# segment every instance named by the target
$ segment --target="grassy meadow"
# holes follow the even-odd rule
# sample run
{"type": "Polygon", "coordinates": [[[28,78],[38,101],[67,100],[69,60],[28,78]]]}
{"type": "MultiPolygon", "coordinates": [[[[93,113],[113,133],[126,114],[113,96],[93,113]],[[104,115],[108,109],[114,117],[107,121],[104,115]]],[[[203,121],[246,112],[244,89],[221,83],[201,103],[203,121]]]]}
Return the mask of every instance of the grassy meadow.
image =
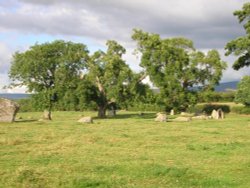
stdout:
{"type": "Polygon", "coordinates": [[[53,121],[35,121],[40,118],[41,113],[22,113],[18,114],[21,119],[14,123],[0,123],[0,187],[6,188],[11,187],[43,188],[68,187],[140,187],[144,188],[151,187],[212,187],[240,187],[250,188],[250,116],[233,114],[227,115],[225,120],[195,120],[191,122],[168,122],[164,123],[154,122],[155,113],[146,113],[143,117],[131,112],[118,112],[117,117],[105,119],[94,119],[94,124],[81,124],[76,122],[83,115],[96,115],[96,112],[53,112],[53,121]]]}

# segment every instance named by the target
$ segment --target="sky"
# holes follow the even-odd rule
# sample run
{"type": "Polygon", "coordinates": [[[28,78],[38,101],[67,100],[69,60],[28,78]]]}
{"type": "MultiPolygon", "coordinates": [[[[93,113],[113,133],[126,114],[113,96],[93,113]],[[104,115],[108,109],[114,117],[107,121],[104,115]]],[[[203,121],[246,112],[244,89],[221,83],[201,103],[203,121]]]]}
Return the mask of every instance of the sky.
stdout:
{"type": "Polygon", "coordinates": [[[86,44],[90,52],[93,52],[100,49],[105,51],[105,44],[107,40],[115,40],[126,48],[128,53],[123,57],[134,71],[140,71],[141,69],[139,65],[140,59],[132,54],[137,45],[131,38],[133,28],[141,29],[148,32],[160,34],[162,38],[175,37],[185,37],[192,40],[196,49],[206,52],[210,49],[217,49],[220,53],[223,60],[227,62],[228,68],[224,72],[221,82],[236,81],[240,80],[242,76],[250,74],[247,68],[236,71],[231,68],[236,57],[232,56],[224,57],[224,48],[227,42],[245,34],[244,29],[233,14],[234,10],[239,10],[249,0],[141,0],[0,0],[0,92],[12,92],[21,93],[25,92],[25,88],[7,89],[2,89],[2,87],[9,84],[8,73],[11,63],[12,55],[17,51],[23,52],[36,43],[42,43],[60,39],[67,41],[80,42],[86,44]]]}

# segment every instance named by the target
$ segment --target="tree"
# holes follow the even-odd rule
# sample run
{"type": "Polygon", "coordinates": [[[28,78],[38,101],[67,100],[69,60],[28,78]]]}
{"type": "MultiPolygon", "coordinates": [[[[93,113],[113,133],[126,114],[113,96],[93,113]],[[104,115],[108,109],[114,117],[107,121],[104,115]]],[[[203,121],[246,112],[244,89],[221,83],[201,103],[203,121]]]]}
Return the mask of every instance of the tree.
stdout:
{"type": "Polygon", "coordinates": [[[238,37],[238,38],[227,43],[226,47],[224,48],[228,51],[226,51],[226,55],[228,55],[232,54],[238,57],[238,59],[234,62],[233,67],[235,70],[239,70],[239,69],[250,65],[250,3],[245,3],[243,6],[242,10],[238,10],[234,12],[234,15],[237,16],[240,23],[244,23],[244,28],[246,32],[246,35],[244,36],[238,37]]]}
{"type": "Polygon", "coordinates": [[[107,41],[106,46],[107,44],[107,52],[99,51],[96,52],[92,55],[88,64],[88,71],[86,74],[84,79],[86,79],[90,81],[96,89],[96,95],[93,99],[96,103],[98,107],[98,117],[103,118],[106,116],[106,111],[108,107],[112,104],[121,102],[126,94],[126,91],[128,91],[128,84],[132,81],[130,76],[132,72],[129,67],[122,58],[122,55],[127,51],[122,46],[115,41],[107,41]]]}
{"type": "Polygon", "coordinates": [[[244,76],[243,78],[238,85],[235,97],[235,102],[242,103],[247,106],[250,106],[250,86],[249,88],[250,82],[250,76],[244,76]]]}
{"type": "Polygon", "coordinates": [[[80,77],[81,71],[86,65],[88,58],[88,51],[85,45],[78,43],[67,42],[60,40],[58,40],[50,43],[36,44],[30,47],[31,48],[23,53],[17,52],[13,55],[13,59],[10,70],[9,76],[12,80],[12,86],[24,85],[27,86],[28,91],[40,95],[39,99],[44,103],[44,107],[49,111],[49,119],[51,119],[51,111],[53,102],[59,94],[58,92],[60,87],[68,88],[75,87],[75,79],[80,77]]]}
{"type": "Polygon", "coordinates": [[[219,81],[222,75],[222,70],[226,68],[226,64],[220,59],[219,53],[215,50],[209,51],[206,56],[204,53],[195,51],[192,41],[184,38],[179,38],[161,39],[158,34],[152,34],[138,30],[134,30],[132,37],[137,43],[137,50],[142,54],[141,59],[140,66],[144,68],[147,75],[149,75],[150,79],[160,90],[161,99],[165,104],[168,111],[172,108],[176,108],[184,111],[188,106],[197,102],[197,93],[191,87],[200,85],[202,89],[212,89],[219,81]]]}

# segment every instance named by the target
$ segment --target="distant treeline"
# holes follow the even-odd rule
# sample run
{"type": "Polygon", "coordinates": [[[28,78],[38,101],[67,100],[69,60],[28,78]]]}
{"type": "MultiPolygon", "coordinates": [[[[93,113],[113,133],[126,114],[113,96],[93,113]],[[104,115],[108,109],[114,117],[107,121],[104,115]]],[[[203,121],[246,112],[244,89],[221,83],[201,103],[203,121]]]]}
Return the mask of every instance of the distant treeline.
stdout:
{"type": "MultiPolygon", "coordinates": [[[[64,98],[55,102],[53,106],[53,111],[75,111],[94,110],[98,110],[98,106],[94,102],[88,101],[81,99],[76,93],[72,93],[64,96],[64,98]]],[[[160,102],[160,98],[158,93],[151,92],[147,96],[151,96],[147,98],[147,100],[143,99],[139,100],[131,100],[128,104],[116,105],[116,109],[122,109],[134,111],[165,111],[165,105],[160,102]]],[[[212,92],[200,93],[198,97],[199,103],[225,102],[234,102],[235,92],[216,92],[210,91],[212,92]]],[[[41,111],[45,110],[41,100],[39,100],[39,96],[32,95],[28,98],[15,100],[20,104],[20,111],[22,112],[41,111]]]]}

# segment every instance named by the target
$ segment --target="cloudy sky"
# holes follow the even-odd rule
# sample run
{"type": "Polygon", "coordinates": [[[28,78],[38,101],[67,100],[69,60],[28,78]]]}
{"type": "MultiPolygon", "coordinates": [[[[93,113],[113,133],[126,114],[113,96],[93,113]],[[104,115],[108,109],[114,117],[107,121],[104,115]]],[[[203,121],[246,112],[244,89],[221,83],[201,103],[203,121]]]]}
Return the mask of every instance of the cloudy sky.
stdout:
{"type": "Polygon", "coordinates": [[[224,57],[224,47],[227,42],[245,33],[242,27],[238,22],[237,18],[233,16],[233,12],[241,8],[248,0],[0,0],[0,87],[0,92],[23,92],[23,89],[10,90],[6,90],[1,89],[4,85],[8,84],[8,72],[10,65],[12,54],[16,51],[24,51],[37,42],[41,43],[60,39],[85,43],[91,52],[100,49],[105,49],[105,41],[108,39],[115,39],[127,49],[127,53],[124,58],[134,71],[140,71],[139,63],[139,59],[132,55],[136,44],[130,38],[133,28],[139,28],[145,31],[157,33],[164,37],[171,37],[182,36],[193,40],[196,48],[203,51],[210,49],[218,49],[222,56],[223,60],[228,62],[228,68],[224,73],[222,82],[240,80],[243,75],[250,74],[247,68],[237,71],[232,70],[231,67],[235,57],[224,57]]]}

